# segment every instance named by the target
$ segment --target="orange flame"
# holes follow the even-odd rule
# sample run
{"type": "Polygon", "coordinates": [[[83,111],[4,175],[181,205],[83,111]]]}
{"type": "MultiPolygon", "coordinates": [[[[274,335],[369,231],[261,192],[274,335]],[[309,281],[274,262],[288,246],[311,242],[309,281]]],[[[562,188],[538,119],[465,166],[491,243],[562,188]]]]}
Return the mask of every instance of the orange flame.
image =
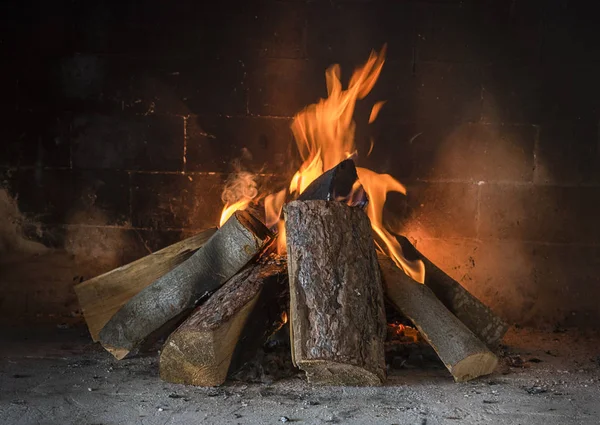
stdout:
{"type": "Polygon", "coordinates": [[[219,227],[223,226],[227,220],[231,217],[235,211],[241,210],[245,210],[248,206],[252,199],[243,199],[238,201],[231,204],[227,203],[222,211],[219,223],[219,227]]]}
{"type": "MultiPolygon", "coordinates": [[[[371,91],[382,70],[386,49],[385,44],[379,54],[373,51],[364,65],[356,69],[351,78],[347,89],[343,91],[340,76],[341,72],[339,65],[334,65],[326,70],[327,98],[307,107],[295,116],[291,128],[303,163],[293,177],[289,186],[289,193],[296,197],[302,193],[315,179],[344,160],[356,154],[354,111],[357,100],[362,99],[371,91]]],[[[369,198],[368,214],[374,231],[384,243],[390,256],[405,273],[423,284],[425,275],[424,265],[420,260],[410,261],[404,258],[401,248],[397,241],[385,228],[383,222],[383,208],[389,191],[406,194],[406,188],[389,174],[380,174],[361,167],[357,168],[360,185],[355,185],[355,191],[364,190],[369,198]]],[[[285,190],[265,197],[265,210],[267,226],[274,227],[276,223],[279,229],[278,246],[280,254],[285,251],[285,236],[281,212],[286,196],[285,190]]],[[[375,120],[384,104],[381,100],[373,106],[369,119],[369,124],[375,120]]],[[[237,206],[245,208],[247,204],[237,206]]],[[[234,208],[234,203],[228,208],[234,208]]],[[[373,147],[372,141],[370,151],[373,147]]]]}

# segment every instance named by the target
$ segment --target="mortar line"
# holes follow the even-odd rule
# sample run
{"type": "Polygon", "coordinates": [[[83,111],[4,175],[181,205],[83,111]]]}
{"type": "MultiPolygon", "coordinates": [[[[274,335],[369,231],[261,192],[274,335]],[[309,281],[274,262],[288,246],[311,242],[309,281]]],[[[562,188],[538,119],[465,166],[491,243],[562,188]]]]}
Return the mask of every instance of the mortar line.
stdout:
{"type": "Polygon", "coordinates": [[[188,137],[187,133],[188,121],[189,116],[184,116],[183,119],[183,142],[182,163],[182,173],[185,173],[187,170],[187,147],[188,137]]]}
{"type": "Polygon", "coordinates": [[[532,182],[535,184],[540,184],[539,173],[538,161],[539,155],[539,146],[540,140],[541,126],[539,125],[533,124],[535,131],[534,137],[533,156],[532,182]]]}

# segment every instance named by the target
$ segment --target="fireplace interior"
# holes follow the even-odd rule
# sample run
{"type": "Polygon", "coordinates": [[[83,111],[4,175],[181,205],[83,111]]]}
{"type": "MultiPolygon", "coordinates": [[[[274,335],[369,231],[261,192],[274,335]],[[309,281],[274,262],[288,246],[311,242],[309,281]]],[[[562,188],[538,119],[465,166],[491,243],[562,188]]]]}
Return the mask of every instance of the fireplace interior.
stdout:
{"type": "MultiPolygon", "coordinates": [[[[36,1],[7,3],[2,14],[2,109],[5,130],[0,157],[0,423],[112,423],[182,424],[200,420],[209,423],[456,423],[598,423],[600,371],[600,224],[600,38],[591,6],[564,0],[404,1],[251,1],[244,4],[150,0],[117,4],[63,0],[51,3],[36,1]],[[305,166],[314,143],[300,143],[297,123],[304,109],[334,95],[326,83],[326,70],[339,63],[341,87],[349,92],[353,75],[372,54],[383,60],[372,87],[357,96],[352,123],[337,115],[330,139],[352,138],[352,151],[321,167],[321,173],[350,157],[367,194],[348,209],[378,199],[365,183],[363,168],[391,176],[405,190],[388,192],[381,225],[424,255],[425,283],[433,267],[489,308],[490,315],[511,326],[500,342],[482,339],[498,362],[493,373],[457,384],[433,337],[387,293],[385,304],[385,363],[372,374],[381,386],[320,386],[306,380],[294,329],[294,279],[284,297],[260,298],[249,322],[270,319],[271,332],[236,371],[208,386],[182,385],[162,366],[177,356],[167,347],[184,333],[169,334],[184,318],[175,316],[170,331],[160,330],[121,360],[86,315],[80,285],[133,262],[141,273],[121,280],[139,285],[118,307],[187,258],[173,259],[158,276],[153,268],[165,267],[163,250],[204,249],[209,237],[223,232],[227,218],[248,214],[268,226],[256,248],[225,278],[209,278],[231,292],[196,301],[204,311],[193,316],[213,324],[211,338],[229,341],[214,324],[230,311],[215,302],[250,302],[251,283],[238,290],[228,281],[250,281],[265,272],[286,275],[293,255],[283,256],[283,197],[277,197],[305,166]],[[224,215],[224,207],[249,198],[234,216],[224,215]],[[252,258],[254,270],[240,277],[240,268],[252,258]],[[267,205],[280,205],[273,221],[267,205]],[[269,259],[255,259],[269,249],[269,259]]],[[[320,243],[306,249],[305,233],[287,231],[287,248],[317,252],[320,243]]],[[[310,202],[340,202],[301,199],[287,190],[286,215],[310,202]]],[[[374,250],[369,235],[357,250],[381,265],[374,250]]],[[[375,228],[374,245],[385,247],[375,228]]],[[[348,260],[332,275],[351,269],[348,260]]],[[[460,333],[451,330],[447,339],[460,340],[460,333]]]]}

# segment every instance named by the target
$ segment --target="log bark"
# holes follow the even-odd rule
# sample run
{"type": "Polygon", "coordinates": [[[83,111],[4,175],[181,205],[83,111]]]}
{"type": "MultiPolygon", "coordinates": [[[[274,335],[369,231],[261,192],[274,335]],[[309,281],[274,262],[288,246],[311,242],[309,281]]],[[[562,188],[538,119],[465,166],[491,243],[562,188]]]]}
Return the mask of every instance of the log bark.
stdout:
{"type": "Polygon", "coordinates": [[[101,331],[99,339],[102,345],[119,360],[135,349],[150,335],[166,323],[180,315],[185,316],[194,308],[199,300],[214,291],[239,271],[272,240],[271,233],[262,223],[246,211],[237,211],[210,239],[207,243],[187,260],[174,269],[151,284],[135,296],[115,314],[101,331]]]}
{"type": "Polygon", "coordinates": [[[400,311],[404,315],[412,321],[423,337],[434,349],[441,360],[457,382],[467,381],[493,372],[497,365],[498,359],[469,329],[440,302],[428,287],[413,280],[394,264],[390,258],[380,255],[379,262],[387,297],[400,311]]]}
{"type": "Polygon", "coordinates": [[[508,324],[499,317],[489,308],[457,282],[434,264],[422,254],[403,236],[396,236],[405,256],[409,260],[421,259],[425,266],[425,285],[431,289],[438,299],[480,339],[490,347],[496,346],[502,339],[508,328],[508,324]]]}
{"type": "Polygon", "coordinates": [[[216,386],[224,383],[228,375],[234,372],[255,354],[257,350],[275,330],[274,326],[280,325],[281,314],[287,306],[282,304],[278,298],[284,293],[287,282],[287,262],[270,259],[267,263],[251,264],[218,289],[208,301],[199,307],[168,338],[161,352],[160,361],[160,378],[166,381],[176,383],[201,386],[216,386]]]}
{"type": "Polygon", "coordinates": [[[385,378],[384,345],[386,330],[383,293],[369,219],[361,209],[350,207],[339,202],[315,201],[293,201],[284,207],[286,228],[290,290],[290,326],[293,361],[298,367],[306,372],[309,382],[334,385],[380,385],[385,378]]]}
{"type": "Polygon", "coordinates": [[[147,286],[186,260],[197,250],[207,242],[217,229],[211,228],[191,237],[123,266],[79,284],[74,287],[90,333],[94,341],[98,341],[99,332],[115,313],[134,296],[147,286]]]}

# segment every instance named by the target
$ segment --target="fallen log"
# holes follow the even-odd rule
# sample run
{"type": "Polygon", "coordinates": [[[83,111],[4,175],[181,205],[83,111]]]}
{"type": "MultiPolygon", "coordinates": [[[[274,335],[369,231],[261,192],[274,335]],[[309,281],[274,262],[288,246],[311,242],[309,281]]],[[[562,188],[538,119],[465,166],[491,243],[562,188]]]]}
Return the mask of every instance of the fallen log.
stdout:
{"type": "Polygon", "coordinates": [[[187,259],[198,249],[216,232],[217,228],[212,228],[160,250],[121,267],[76,285],[74,289],[76,294],[90,333],[94,341],[98,340],[99,332],[115,313],[134,296],[151,283],[162,276],[187,259]]]}
{"type": "Polygon", "coordinates": [[[408,276],[388,257],[380,254],[379,261],[386,294],[390,300],[416,327],[425,340],[429,343],[457,382],[467,381],[493,372],[497,365],[498,359],[469,329],[440,302],[428,287],[415,281],[408,276]]]}
{"type": "Polygon", "coordinates": [[[189,314],[199,300],[219,287],[240,270],[272,241],[271,234],[267,228],[247,211],[237,211],[210,239],[204,246],[183,263],[145,288],[135,296],[116,313],[100,332],[99,339],[104,348],[120,360],[137,347],[150,335],[172,319],[189,314]]]}
{"type": "Polygon", "coordinates": [[[369,219],[360,208],[349,207],[342,202],[315,201],[293,201],[284,207],[287,241],[289,282],[290,286],[290,337],[294,364],[306,372],[309,382],[334,385],[380,385],[385,379],[384,345],[386,330],[383,293],[369,219]]]}
{"type": "Polygon", "coordinates": [[[421,259],[425,266],[425,285],[431,289],[438,299],[480,339],[491,347],[496,346],[502,339],[508,329],[508,325],[488,307],[469,292],[461,285],[429,260],[414,247],[406,237],[401,236],[396,237],[402,248],[404,256],[409,260],[421,259]]]}
{"type": "Polygon", "coordinates": [[[168,382],[201,386],[216,386],[224,383],[228,375],[235,372],[248,360],[252,357],[280,324],[282,313],[288,307],[278,299],[287,285],[287,266],[285,261],[271,261],[266,263],[251,264],[237,274],[219,289],[171,334],[165,343],[160,356],[160,378],[168,382]]]}

